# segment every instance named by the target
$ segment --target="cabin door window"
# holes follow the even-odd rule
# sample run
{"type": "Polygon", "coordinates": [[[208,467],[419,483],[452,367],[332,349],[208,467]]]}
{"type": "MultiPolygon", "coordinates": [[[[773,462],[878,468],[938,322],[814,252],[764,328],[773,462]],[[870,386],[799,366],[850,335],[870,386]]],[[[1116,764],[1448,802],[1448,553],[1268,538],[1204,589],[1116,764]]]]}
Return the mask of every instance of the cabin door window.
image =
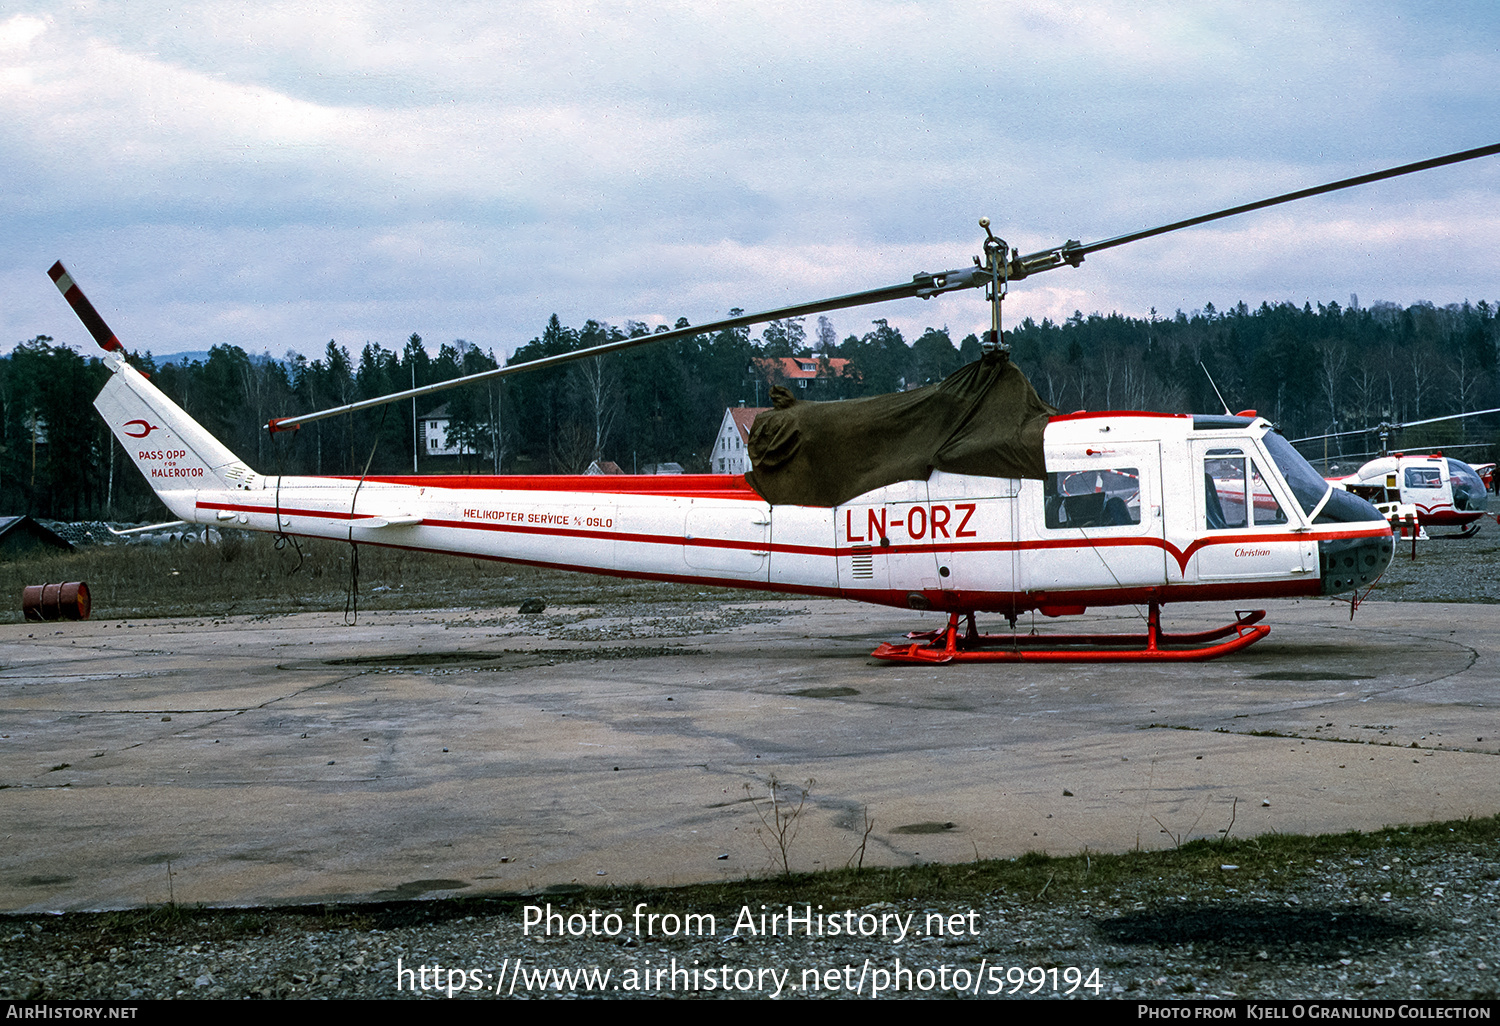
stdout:
{"type": "Polygon", "coordinates": [[[1193,560],[1194,573],[1200,582],[1283,578],[1311,572],[1311,543],[1289,532],[1290,523],[1281,494],[1282,486],[1257,449],[1250,443],[1231,445],[1197,440],[1194,445],[1195,503],[1200,534],[1193,560]]]}
{"type": "Polygon", "coordinates": [[[1024,550],[1022,574],[1029,593],[1063,593],[1083,590],[1155,588],[1164,584],[1166,572],[1162,508],[1160,443],[1126,441],[1084,446],[1048,453],[1048,475],[1037,492],[1041,501],[1031,507],[1037,519],[1034,535],[1039,544],[1024,550]]]}

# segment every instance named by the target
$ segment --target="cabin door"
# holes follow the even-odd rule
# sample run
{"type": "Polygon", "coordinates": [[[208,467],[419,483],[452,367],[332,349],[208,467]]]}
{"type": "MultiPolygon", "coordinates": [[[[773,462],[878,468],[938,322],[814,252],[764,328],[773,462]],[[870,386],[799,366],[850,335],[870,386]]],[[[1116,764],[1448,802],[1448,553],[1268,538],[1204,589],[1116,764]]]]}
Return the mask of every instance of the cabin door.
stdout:
{"type": "Polygon", "coordinates": [[[1267,463],[1253,446],[1239,439],[1221,440],[1196,440],[1192,442],[1197,539],[1193,565],[1199,584],[1280,579],[1316,571],[1316,546],[1311,538],[1291,535],[1287,510],[1296,508],[1284,493],[1273,466],[1267,463]]]}
{"type": "Polygon", "coordinates": [[[686,512],[683,555],[687,566],[712,576],[741,580],[767,580],[771,513],[760,503],[737,501],[721,505],[695,502],[686,512]]]}
{"type": "Polygon", "coordinates": [[[1040,489],[1030,492],[1039,499],[1024,504],[1029,521],[1022,545],[1022,578],[1031,598],[1045,611],[1050,604],[1060,608],[1098,603],[1088,592],[1137,592],[1123,601],[1144,601],[1148,590],[1165,586],[1167,557],[1162,506],[1160,442],[1152,441],[1111,441],[1069,447],[1048,454],[1048,474],[1040,489]]]}
{"type": "Polygon", "coordinates": [[[1019,531],[1019,479],[954,475],[935,470],[928,481],[928,503],[906,514],[907,528],[912,537],[932,545],[941,607],[950,609],[1008,611],[1013,608],[1019,555],[1015,545],[1019,531]]]}

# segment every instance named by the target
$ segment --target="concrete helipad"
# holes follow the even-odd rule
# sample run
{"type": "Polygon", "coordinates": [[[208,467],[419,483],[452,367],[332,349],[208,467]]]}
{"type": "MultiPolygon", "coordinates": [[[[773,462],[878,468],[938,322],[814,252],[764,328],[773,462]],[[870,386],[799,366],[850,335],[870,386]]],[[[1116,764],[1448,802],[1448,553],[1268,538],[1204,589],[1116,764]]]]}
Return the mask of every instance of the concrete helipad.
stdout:
{"type": "MultiPolygon", "coordinates": [[[[810,786],[787,856],[794,871],[841,866],[857,856],[868,820],[865,865],[1164,846],[1189,837],[1337,831],[1500,812],[1500,670],[1494,605],[1366,604],[1351,624],[1347,604],[1274,602],[1270,638],[1243,654],[1209,664],[902,667],[873,663],[870,648],[924,622],[918,615],[826,601],[778,601],[672,617],[517,616],[477,610],[366,614],[351,628],[337,615],[0,626],[0,910],[56,910],[132,906],[169,900],[230,905],[539,890],[566,884],[680,883],[755,875],[780,867],[768,822],[768,779],[810,786]]],[[[1223,607],[1170,607],[1168,627],[1198,630],[1229,618],[1223,607]]],[[[1134,629],[1127,610],[1087,617],[1090,629],[1134,629]]]]}

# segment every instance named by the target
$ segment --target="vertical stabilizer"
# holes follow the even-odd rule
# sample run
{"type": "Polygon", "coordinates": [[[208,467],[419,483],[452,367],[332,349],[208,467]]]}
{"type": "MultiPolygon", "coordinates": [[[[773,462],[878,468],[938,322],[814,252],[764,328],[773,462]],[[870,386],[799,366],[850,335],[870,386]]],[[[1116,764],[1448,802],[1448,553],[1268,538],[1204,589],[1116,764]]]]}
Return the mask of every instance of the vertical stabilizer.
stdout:
{"type": "Polygon", "coordinates": [[[258,484],[257,477],[247,465],[137,371],[112,354],[106,358],[114,373],[93,403],[153,489],[176,516],[193,521],[198,489],[247,489],[258,484]]]}
{"type": "Polygon", "coordinates": [[[259,485],[257,476],[232,452],[124,360],[121,344],[59,262],[48,273],[105,353],[103,360],[113,373],[93,404],[158,496],[176,516],[189,521],[195,520],[197,491],[201,489],[246,489],[259,485]]]}

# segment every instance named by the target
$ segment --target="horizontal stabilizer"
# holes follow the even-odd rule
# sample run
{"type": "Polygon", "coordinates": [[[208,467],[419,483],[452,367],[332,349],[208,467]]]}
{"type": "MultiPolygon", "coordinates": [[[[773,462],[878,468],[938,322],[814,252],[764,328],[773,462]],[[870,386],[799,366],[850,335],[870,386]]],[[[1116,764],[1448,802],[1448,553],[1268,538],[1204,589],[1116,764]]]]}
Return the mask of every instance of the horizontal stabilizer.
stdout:
{"type": "Polygon", "coordinates": [[[390,516],[378,516],[367,518],[362,518],[352,522],[351,526],[358,528],[377,528],[411,526],[422,525],[423,517],[411,515],[392,515],[390,516]]]}

